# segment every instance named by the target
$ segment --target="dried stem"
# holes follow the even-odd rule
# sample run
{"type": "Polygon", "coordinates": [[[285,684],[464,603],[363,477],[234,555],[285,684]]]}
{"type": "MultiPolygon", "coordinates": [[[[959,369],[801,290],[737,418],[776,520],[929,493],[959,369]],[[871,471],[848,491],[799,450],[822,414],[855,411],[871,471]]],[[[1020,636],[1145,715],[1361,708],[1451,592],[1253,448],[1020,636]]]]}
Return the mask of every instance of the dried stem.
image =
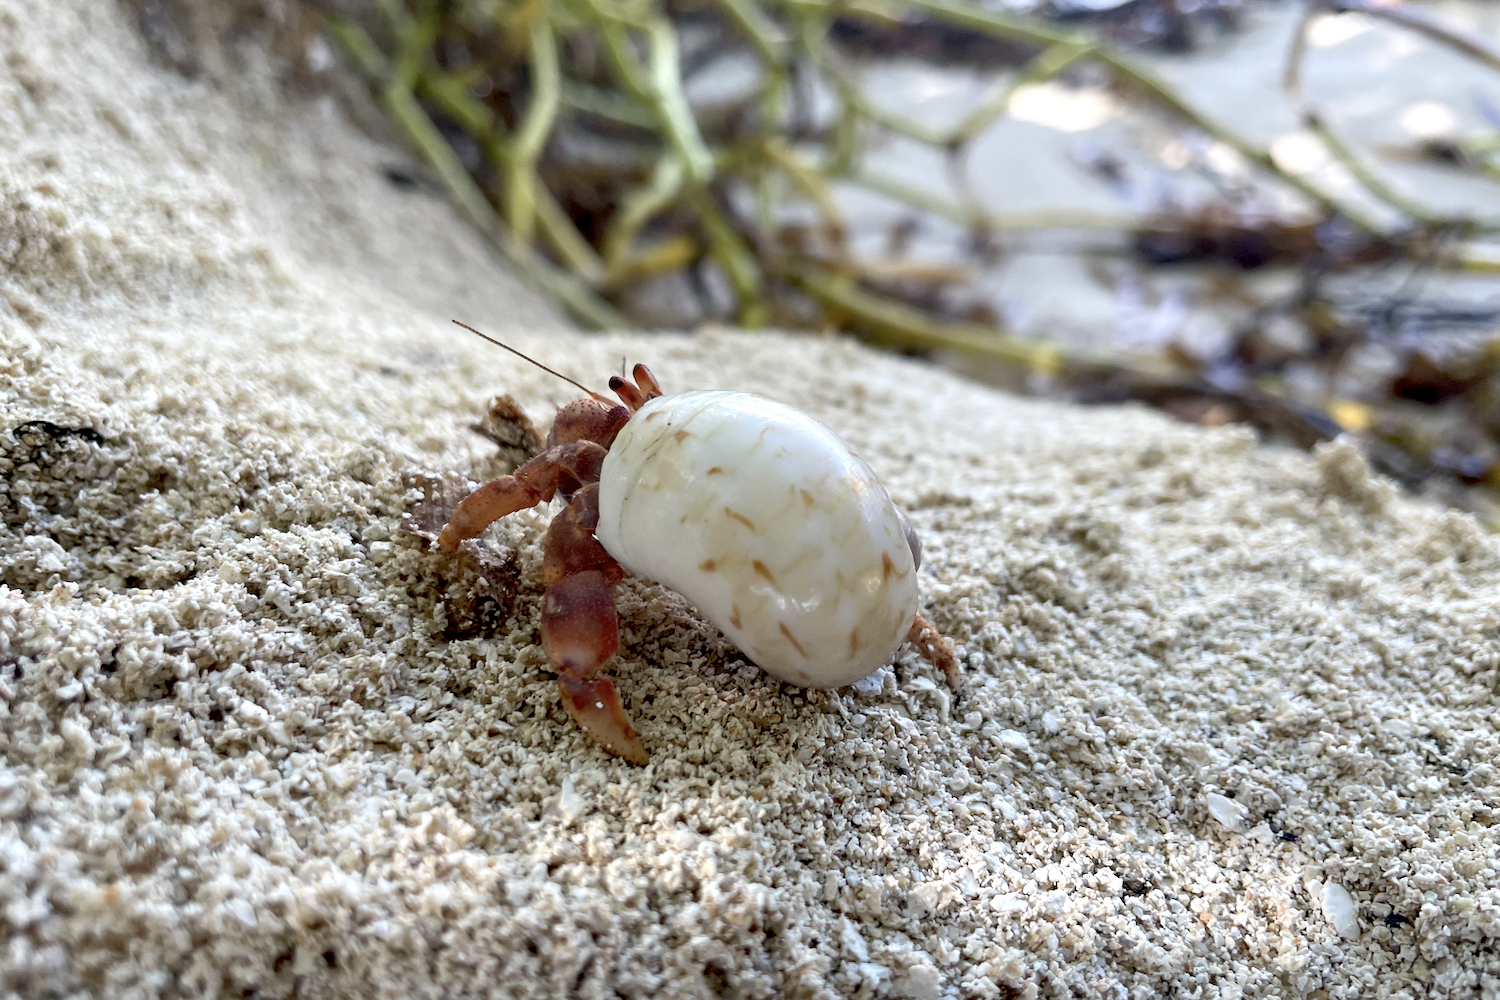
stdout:
{"type": "MultiPolygon", "coordinates": [[[[575,319],[595,329],[625,329],[631,326],[627,319],[597,297],[577,279],[543,261],[504,224],[413,95],[413,85],[437,31],[436,19],[430,16],[408,27],[398,59],[387,71],[388,79],[382,97],[388,113],[440,178],[458,208],[508,261],[564,306],[575,319]]],[[[358,26],[341,18],[329,18],[330,30],[352,52],[363,52],[366,59],[379,51],[358,26]]],[[[373,69],[385,68],[372,63],[373,69]]]]}
{"type": "Polygon", "coordinates": [[[1128,357],[1068,350],[1053,342],[1024,340],[995,327],[977,324],[940,322],[903,303],[862,289],[847,276],[840,275],[803,260],[794,268],[789,268],[781,275],[823,304],[833,315],[850,321],[871,340],[901,349],[946,350],[984,358],[1042,376],[1055,377],[1071,371],[1122,372],[1145,378],[1171,378],[1175,373],[1171,366],[1153,357],[1128,357]]]}
{"type": "Polygon", "coordinates": [[[540,187],[536,174],[536,166],[556,122],[561,101],[561,86],[556,39],[547,20],[537,19],[530,25],[529,40],[532,91],[530,104],[515,138],[508,165],[507,203],[508,223],[518,239],[529,244],[532,238],[536,211],[536,190],[540,187]]]}
{"type": "Polygon", "coordinates": [[[1383,19],[1423,35],[1495,70],[1500,72],[1500,50],[1487,40],[1459,31],[1433,17],[1428,13],[1410,5],[1389,0],[1322,0],[1322,6],[1330,13],[1358,12],[1374,18],[1383,19]]]}
{"type": "MultiPolygon", "coordinates": [[[[1468,218],[1455,218],[1442,215],[1403,194],[1366,164],[1309,103],[1302,88],[1302,67],[1307,51],[1307,38],[1312,25],[1320,16],[1352,9],[1370,13],[1377,9],[1387,12],[1395,7],[1325,0],[1307,8],[1290,43],[1283,73],[1283,88],[1306,129],[1319,140],[1333,158],[1375,199],[1427,229],[1469,234],[1494,229],[1497,223],[1468,218]]],[[[1416,28],[1471,55],[1471,44],[1457,34],[1442,29],[1420,12],[1406,11],[1399,16],[1390,17],[1397,23],[1416,28]]],[[[1349,217],[1352,210],[1345,206],[1344,214],[1349,217]]]]}
{"type": "MultiPolygon", "coordinates": [[[[1086,62],[1106,69],[1116,82],[1184,125],[1235,151],[1268,178],[1302,194],[1314,208],[1416,252],[1426,246],[1439,266],[1485,271],[1496,265],[1469,247],[1431,249],[1430,233],[1475,232],[1491,223],[1449,219],[1402,194],[1362,161],[1302,99],[1299,76],[1308,22],[1333,12],[1355,10],[1413,29],[1489,66],[1500,67],[1495,49],[1401,4],[1372,0],[1315,0],[1288,56],[1287,83],[1307,128],[1377,201],[1423,228],[1392,234],[1369,211],[1330,194],[1310,179],[1278,166],[1268,151],[1209,115],[1143,65],[1093,38],[961,0],[715,0],[694,14],[718,14],[718,30],[704,49],[686,51],[668,11],[655,0],[502,0],[498,12],[464,18],[472,0],[376,0],[384,25],[378,41],[346,19],[328,16],[335,35],[378,88],[388,111],[448,189],[456,205],[500,251],[590,325],[626,325],[593,291],[614,295],[639,276],[686,269],[707,258],[727,282],[739,322],[755,326],[770,316],[803,315],[809,299],[876,336],[912,345],[976,351],[1032,371],[1109,361],[1064,354],[984,326],[941,322],[917,308],[873,293],[857,276],[879,281],[876,263],[858,260],[845,243],[846,223],[837,197],[840,184],[853,184],[895,200],[922,217],[947,219],[982,235],[1040,229],[1135,230],[1139,219],[1083,213],[995,213],[967,191],[964,155],[1007,112],[1018,92],[1086,62]],[[911,15],[1036,51],[1024,67],[999,82],[956,125],[939,127],[885,108],[867,97],[861,72],[829,40],[836,17],[895,26],[911,15]],[[873,173],[865,162],[868,143],[894,134],[947,154],[960,200],[873,173]],[[755,61],[743,92],[694,108],[684,81],[684,60],[698,66],[727,54],[755,61]],[[811,209],[820,226],[819,264],[785,257],[800,237],[791,230],[811,209]],[[468,31],[481,61],[454,70],[438,51],[468,31]],[[471,173],[442,131],[457,128],[477,146],[487,163],[471,173]],[[507,103],[470,90],[488,72],[493,79],[525,79],[507,103]],[[561,267],[541,258],[532,245],[543,247],[561,267]]],[[[1115,366],[1135,372],[1133,358],[1115,366]]]]}

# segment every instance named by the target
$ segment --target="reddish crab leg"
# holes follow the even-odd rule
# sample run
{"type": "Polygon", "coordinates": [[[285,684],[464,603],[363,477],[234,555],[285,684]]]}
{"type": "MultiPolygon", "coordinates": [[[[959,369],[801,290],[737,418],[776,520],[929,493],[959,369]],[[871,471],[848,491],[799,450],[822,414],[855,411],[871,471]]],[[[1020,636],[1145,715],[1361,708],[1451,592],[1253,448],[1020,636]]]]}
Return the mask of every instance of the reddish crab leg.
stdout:
{"type": "Polygon", "coordinates": [[[942,670],[949,685],[954,691],[961,691],[963,686],[961,667],[957,659],[952,641],[941,633],[928,619],[918,612],[909,630],[907,641],[916,646],[927,660],[942,670]]]}
{"type": "Polygon", "coordinates": [[[584,570],[595,569],[602,571],[611,583],[623,578],[623,570],[596,539],[594,532],[599,518],[597,482],[580,487],[566,508],[558,513],[549,526],[543,542],[543,582],[549,585],[584,570]]]}
{"type": "Polygon", "coordinates": [[[540,639],[555,672],[565,708],[586,732],[611,753],[637,764],[646,764],[649,757],[627,719],[613,683],[607,676],[596,676],[619,646],[613,583],[623,572],[593,536],[598,520],[597,482],[583,487],[553,521],[544,540],[543,578],[549,585],[543,599],[540,639]]]}
{"type": "Polygon", "coordinates": [[[494,521],[509,514],[550,500],[560,487],[598,481],[600,469],[606,450],[594,441],[576,441],[550,448],[518,468],[513,475],[503,476],[482,486],[467,497],[455,508],[439,536],[437,546],[440,551],[452,554],[464,539],[475,537],[494,521]]]}
{"type": "Polygon", "coordinates": [[[631,762],[644,765],[649,757],[630,725],[611,679],[594,676],[618,647],[618,632],[612,584],[600,570],[588,570],[567,576],[548,587],[544,597],[541,624],[542,645],[557,676],[565,707],[581,727],[608,751],[631,762]]]}

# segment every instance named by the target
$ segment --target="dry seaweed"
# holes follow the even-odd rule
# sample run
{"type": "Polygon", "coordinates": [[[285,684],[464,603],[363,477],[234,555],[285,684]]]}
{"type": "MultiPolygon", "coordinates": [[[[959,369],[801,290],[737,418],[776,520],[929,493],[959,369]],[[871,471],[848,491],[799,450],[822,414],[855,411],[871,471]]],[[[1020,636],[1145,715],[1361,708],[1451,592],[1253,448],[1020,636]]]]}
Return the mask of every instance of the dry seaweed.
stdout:
{"type": "MultiPolygon", "coordinates": [[[[878,295],[879,275],[850,250],[833,188],[838,182],[862,186],[908,205],[913,212],[956,220],[983,240],[1015,223],[908,188],[869,170],[867,151],[886,134],[912,138],[957,158],[1002,115],[1019,87],[1054,78],[1085,62],[1104,69],[1119,87],[1238,152],[1276,181],[1301,192],[1324,218],[1345,214],[1379,243],[1379,228],[1300,177],[1280,170],[1266,151],[1205,116],[1132,57],[1087,35],[956,0],[757,3],[751,0],[671,5],[589,0],[505,3],[384,2],[376,14],[329,14],[329,26],[377,87],[389,108],[472,217],[486,226],[513,256],[547,272],[574,312],[595,325],[620,325],[605,303],[629,309],[631,285],[683,274],[704,304],[704,318],[825,328],[848,312],[829,313],[797,283],[777,277],[811,268],[819,281],[849,279],[878,295]],[[918,42],[928,27],[1003,48],[1003,62],[1021,67],[955,129],[940,131],[879,107],[865,97],[847,49],[859,44],[860,32],[887,33],[912,25],[918,42]],[[709,73],[730,63],[749,67],[739,89],[694,101],[687,95],[709,73]]],[[[923,348],[928,339],[911,330],[906,347],[923,348]]],[[[1313,223],[1278,223],[1287,232],[1313,223]]],[[[989,354],[978,340],[967,349],[989,354]]]]}
{"type": "MultiPolygon", "coordinates": [[[[1431,474],[1473,482],[1481,449],[1402,431],[1379,435],[1386,405],[1426,391],[1447,400],[1472,395],[1470,383],[1440,392],[1414,359],[1409,376],[1365,394],[1301,391],[1291,377],[1311,365],[1331,388],[1359,346],[1381,339],[1352,303],[1323,287],[1326,276],[1368,265],[1491,271],[1500,267],[1467,242],[1500,221],[1436,212],[1389,180],[1301,92],[1307,32],[1316,20],[1354,10],[1420,34],[1484,66],[1500,69],[1494,47],[1400,3],[1324,0],[1309,4],[1285,59],[1284,87],[1305,128],[1363,189],[1363,197],[1337,195],[1278,165],[1268,150],[1205,113],[1127,51],[1128,44],[1189,47],[1200,31],[1231,31],[1241,5],[1140,0],[1090,12],[1066,3],[1041,4],[1032,18],[961,0],[375,0],[321,8],[328,26],[468,217],[509,257],[590,327],[717,321],[817,330],[842,329],[900,350],[954,352],[992,362],[1083,399],[1137,399],[1198,422],[1244,421],[1305,445],[1342,430],[1372,434],[1371,446],[1408,451],[1407,479],[1431,474]],[[898,230],[884,259],[855,252],[836,190],[859,187],[904,205],[913,228],[931,218],[962,226],[979,258],[1031,232],[1078,229],[1116,234],[1136,259],[1151,266],[1192,263],[1246,270],[1277,266],[1301,269],[1304,289],[1295,302],[1262,304],[1225,354],[1207,359],[1174,347],[1150,356],[1115,345],[1092,350],[1014,335],[999,324],[993,304],[967,293],[968,269],[905,259],[898,230]],[[869,155],[885,138],[900,137],[938,150],[957,168],[974,142],[1007,113],[1019,88],[1082,73],[1235,154],[1266,184],[1299,194],[1306,209],[1294,218],[1271,214],[1234,192],[1199,207],[1164,206],[1143,220],[1004,215],[881,175],[869,155]],[[998,68],[991,92],[958,124],[944,130],[881,107],[864,93],[857,57],[871,53],[998,68]],[[1266,325],[1297,325],[1306,349],[1290,350],[1266,325]]],[[[1500,176],[1495,144],[1470,138],[1410,152],[1480,176],[1500,176]]],[[[1106,155],[1091,167],[1106,183],[1119,183],[1121,166],[1106,155]]]]}

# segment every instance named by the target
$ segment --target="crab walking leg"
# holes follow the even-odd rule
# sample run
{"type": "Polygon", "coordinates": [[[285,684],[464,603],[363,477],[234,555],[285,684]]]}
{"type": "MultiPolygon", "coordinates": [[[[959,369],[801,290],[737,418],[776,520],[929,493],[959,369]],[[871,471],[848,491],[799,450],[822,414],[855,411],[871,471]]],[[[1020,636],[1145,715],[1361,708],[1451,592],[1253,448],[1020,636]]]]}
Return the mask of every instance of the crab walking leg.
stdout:
{"type": "Polygon", "coordinates": [[[963,683],[961,668],[954,651],[952,640],[943,635],[928,619],[919,613],[915,616],[906,640],[915,645],[927,660],[942,670],[949,685],[954,691],[961,691],[963,683]]]}
{"type": "Polygon", "coordinates": [[[648,754],[629,724],[611,678],[594,676],[619,646],[613,585],[600,570],[587,570],[566,576],[549,586],[544,596],[541,626],[542,645],[557,676],[564,705],[577,723],[608,751],[640,766],[649,762],[648,754]]]}
{"type": "Polygon", "coordinates": [[[578,483],[597,482],[606,450],[594,441],[575,441],[549,448],[517,469],[514,474],[500,477],[482,486],[467,497],[456,507],[439,535],[437,546],[442,553],[454,553],[463,540],[477,536],[491,523],[509,514],[550,500],[559,489],[576,488],[578,483]]]}
{"type": "Polygon", "coordinates": [[[582,487],[552,522],[544,540],[543,580],[549,585],[543,599],[542,644],[555,671],[565,707],[581,727],[610,752],[636,764],[647,764],[648,756],[628,722],[611,679],[595,676],[619,646],[613,583],[623,576],[622,569],[593,536],[599,518],[597,482],[582,487]]]}
{"type": "Polygon", "coordinates": [[[570,502],[552,521],[544,538],[543,582],[549,585],[573,574],[592,569],[601,570],[612,584],[623,578],[624,572],[616,560],[607,552],[594,535],[599,519],[598,493],[599,487],[596,482],[587,484],[577,491],[570,502]]]}

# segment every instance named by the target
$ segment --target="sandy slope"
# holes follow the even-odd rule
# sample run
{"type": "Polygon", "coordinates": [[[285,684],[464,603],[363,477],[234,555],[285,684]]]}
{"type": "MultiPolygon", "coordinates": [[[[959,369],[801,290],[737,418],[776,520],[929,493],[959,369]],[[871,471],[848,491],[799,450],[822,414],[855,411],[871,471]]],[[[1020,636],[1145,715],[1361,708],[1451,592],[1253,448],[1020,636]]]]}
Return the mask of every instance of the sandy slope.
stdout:
{"type": "Polygon", "coordinates": [[[390,185],[382,170],[408,158],[362,139],[343,107],[263,53],[285,23],[275,5],[204,3],[181,32],[192,78],[149,55],[131,10],[111,3],[0,1],[0,805],[0,986],[24,995],[497,996],[1492,996],[1500,986],[1500,840],[1494,822],[1500,550],[1469,518],[1398,498],[1341,445],[1313,457],[1257,449],[1246,435],[1184,428],[1137,410],[1076,410],[1014,399],[841,343],[766,336],[581,337],[504,274],[431,195],[390,185]],[[928,612],[963,645],[972,689],[956,700],[910,651],[858,689],[816,696],[768,682],[674,596],[639,582],[624,588],[617,676],[654,761],[640,770],[601,755],[563,715],[535,642],[539,514],[513,517],[489,536],[490,578],[427,553],[400,529],[412,473],[492,474],[494,449],[466,429],[492,391],[512,391],[541,422],[568,391],[445,326],[456,315],[490,326],[568,372],[598,380],[624,355],[649,361],[670,387],[745,387],[801,406],[849,437],[911,512],[928,545],[928,612]]]}

